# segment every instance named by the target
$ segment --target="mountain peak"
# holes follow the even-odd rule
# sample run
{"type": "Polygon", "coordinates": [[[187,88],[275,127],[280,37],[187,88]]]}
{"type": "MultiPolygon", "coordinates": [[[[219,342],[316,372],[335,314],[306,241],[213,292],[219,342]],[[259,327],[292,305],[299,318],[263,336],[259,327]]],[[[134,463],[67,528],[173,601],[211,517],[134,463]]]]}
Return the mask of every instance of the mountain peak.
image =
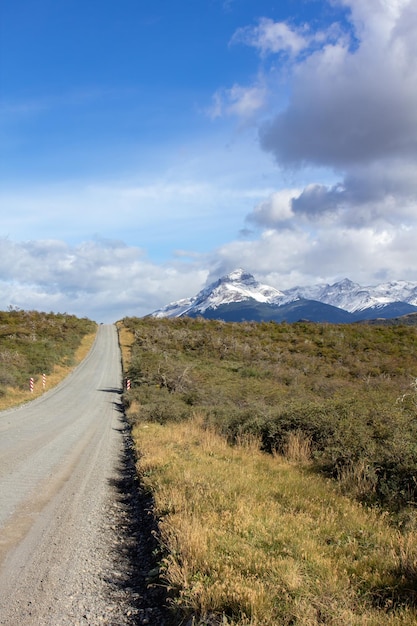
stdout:
{"type": "Polygon", "coordinates": [[[363,287],[347,278],[330,285],[319,284],[306,287],[296,287],[283,292],[257,281],[252,274],[241,268],[237,268],[206,286],[196,296],[172,303],[152,313],[154,317],[206,316],[206,311],[209,316],[216,315],[216,308],[228,306],[250,308],[271,307],[275,310],[280,307],[289,305],[297,300],[309,302],[310,308],[321,303],[352,314],[390,306],[394,303],[406,304],[408,313],[417,306],[417,283],[410,283],[403,281],[395,281],[372,287],[363,287]]]}
{"type": "Polygon", "coordinates": [[[253,275],[241,268],[237,268],[239,269],[234,270],[229,273],[222,276],[216,280],[212,282],[206,287],[204,291],[210,290],[220,285],[233,284],[237,285],[240,284],[249,285],[253,285],[257,283],[257,282],[253,275]]]}
{"type": "Polygon", "coordinates": [[[278,301],[284,298],[284,294],[276,289],[258,282],[251,273],[239,268],[216,280],[200,291],[197,295],[192,298],[172,303],[151,314],[156,317],[175,317],[185,315],[201,315],[208,309],[215,309],[222,305],[234,303],[247,302],[267,303],[273,301],[278,301]]]}
{"type": "Polygon", "coordinates": [[[225,282],[256,282],[254,276],[248,272],[241,268],[237,268],[239,269],[234,270],[220,279],[225,282]]]}
{"type": "Polygon", "coordinates": [[[351,280],[347,278],[345,278],[335,283],[333,286],[338,286],[342,288],[352,288],[360,286],[358,285],[351,280]]]}

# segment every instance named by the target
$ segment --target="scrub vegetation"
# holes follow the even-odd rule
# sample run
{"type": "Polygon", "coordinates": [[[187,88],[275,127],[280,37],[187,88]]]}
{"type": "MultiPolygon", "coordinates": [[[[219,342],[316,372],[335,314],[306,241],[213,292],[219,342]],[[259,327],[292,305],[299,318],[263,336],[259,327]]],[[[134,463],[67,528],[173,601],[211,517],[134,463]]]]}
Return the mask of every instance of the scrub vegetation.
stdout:
{"type": "Polygon", "coordinates": [[[48,388],[60,381],[77,362],[85,356],[91,346],[97,328],[95,323],[85,318],[81,319],[72,315],[64,314],[45,313],[34,311],[12,310],[8,311],[0,311],[0,408],[3,409],[14,404],[30,399],[42,392],[42,374],[47,375],[48,388]],[[29,378],[34,378],[34,393],[29,392],[29,378]]]}
{"type": "Polygon", "coordinates": [[[118,324],[126,374],[132,389],[123,393],[138,453],[138,470],[142,487],[152,492],[161,535],[160,579],[171,591],[173,608],[196,624],[315,625],[409,625],[417,623],[417,330],[411,325],[341,325],[319,324],[232,323],[186,318],[172,320],[126,318],[118,324]]]}

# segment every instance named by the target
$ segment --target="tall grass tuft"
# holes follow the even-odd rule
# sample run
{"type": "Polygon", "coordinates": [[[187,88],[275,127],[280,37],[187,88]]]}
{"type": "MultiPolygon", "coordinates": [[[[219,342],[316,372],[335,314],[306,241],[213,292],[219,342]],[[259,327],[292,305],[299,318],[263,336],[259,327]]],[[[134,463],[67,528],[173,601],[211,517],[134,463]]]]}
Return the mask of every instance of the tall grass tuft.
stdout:
{"type": "Polygon", "coordinates": [[[306,436],[302,431],[290,431],[287,436],[287,440],[283,448],[284,457],[288,460],[297,463],[306,464],[311,461],[311,438],[306,436]]]}

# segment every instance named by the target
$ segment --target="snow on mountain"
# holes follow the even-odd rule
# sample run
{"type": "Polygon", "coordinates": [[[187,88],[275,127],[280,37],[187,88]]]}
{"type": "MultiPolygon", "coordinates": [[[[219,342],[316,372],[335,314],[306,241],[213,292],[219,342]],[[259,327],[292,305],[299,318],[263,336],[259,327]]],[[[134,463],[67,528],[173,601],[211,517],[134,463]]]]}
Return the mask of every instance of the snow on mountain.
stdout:
{"type": "Polygon", "coordinates": [[[417,284],[405,281],[394,281],[374,286],[362,286],[346,278],[331,285],[327,284],[320,284],[303,287],[296,287],[284,291],[280,291],[270,286],[260,283],[249,273],[241,269],[237,269],[215,281],[199,292],[196,296],[169,304],[153,313],[153,317],[177,317],[189,314],[193,315],[202,314],[208,309],[215,309],[221,305],[251,301],[267,304],[278,307],[300,299],[316,301],[336,307],[352,313],[374,308],[378,309],[392,303],[404,302],[417,307],[417,284]]]}
{"type": "MultiPolygon", "coordinates": [[[[283,291],[285,299],[284,298],[284,303],[288,303],[296,300],[303,299],[311,300],[320,301],[320,296],[323,290],[323,285],[317,284],[319,285],[305,286],[301,287],[299,286],[292,288],[283,291]]],[[[328,288],[328,285],[324,286],[328,288]]]]}
{"type": "Polygon", "coordinates": [[[317,295],[316,299],[324,303],[333,305],[352,313],[360,310],[385,304],[393,301],[389,299],[377,298],[373,293],[373,288],[363,287],[358,284],[353,282],[348,279],[344,279],[334,284],[324,286],[317,295]]]}
{"type": "Polygon", "coordinates": [[[416,306],[417,304],[417,284],[404,281],[395,281],[375,286],[361,286],[346,278],[341,281],[335,283],[331,285],[307,287],[300,287],[290,290],[291,293],[296,292],[301,297],[312,299],[341,308],[350,312],[355,312],[375,307],[376,308],[395,302],[404,302],[416,306]]]}
{"type": "Polygon", "coordinates": [[[391,298],[395,301],[399,301],[406,302],[417,307],[417,284],[406,281],[392,281],[394,282],[384,283],[373,288],[376,297],[385,298],[391,298]]]}
{"type": "Polygon", "coordinates": [[[284,294],[276,289],[258,282],[251,274],[241,269],[238,269],[219,279],[210,285],[197,296],[199,310],[203,311],[207,308],[212,307],[214,308],[220,304],[225,304],[233,302],[241,302],[252,298],[258,302],[268,303],[272,300],[284,299],[284,294]]]}
{"type": "Polygon", "coordinates": [[[260,283],[250,274],[241,269],[237,269],[212,283],[198,293],[195,297],[178,301],[170,304],[151,314],[155,317],[178,317],[192,311],[194,313],[202,313],[209,308],[215,308],[220,305],[241,302],[252,299],[261,303],[279,302],[285,298],[284,293],[272,287],[260,283]]]}
{"type": "Polygon", "coordinates": [[[182,315],[186,314],[192,305],[193,298],[189,298],[187,299],[182,299],[178,301],[171,303],[152,313],[153,317],[161,318],[166,317],[179,317],[182,315]]]}

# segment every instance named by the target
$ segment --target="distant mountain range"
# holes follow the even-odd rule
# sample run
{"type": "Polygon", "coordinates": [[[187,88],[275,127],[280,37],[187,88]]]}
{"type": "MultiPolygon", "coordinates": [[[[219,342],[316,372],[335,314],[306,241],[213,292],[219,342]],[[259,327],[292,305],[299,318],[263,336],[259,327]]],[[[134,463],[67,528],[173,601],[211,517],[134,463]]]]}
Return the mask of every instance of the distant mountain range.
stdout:
{"type": "Polygon", "coordinates": [[[283,321],[292,322],[303,320],[318,322],[345,323],[376,319],[390,319],[417,312],[417,283],[402,281],[395,281],[373,286],[361,286],[347,279],[328,285],[315,285],[307,287],[298,287],[281,291],[257,281],[253,275],[241,269],[237,269],[214,282],[193,297],[174,302],[152,313],[154,317],[202,317],[227,321],[283,321]]]}

